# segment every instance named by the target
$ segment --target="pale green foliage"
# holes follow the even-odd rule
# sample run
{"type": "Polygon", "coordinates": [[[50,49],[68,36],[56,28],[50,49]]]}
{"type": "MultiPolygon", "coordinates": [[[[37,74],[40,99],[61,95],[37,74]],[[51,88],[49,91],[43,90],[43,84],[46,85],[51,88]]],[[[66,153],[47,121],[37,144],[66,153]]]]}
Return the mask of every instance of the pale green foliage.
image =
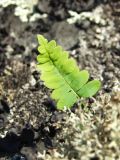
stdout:
{"type": "Polygon", "coordinates": [[[51,97],[57,101],[57,105],[58,109],[64,109],[65,105],[68,109],[69,108],[81,97],[90,97],[92,96],[99,90],[100,86],[100,82],[97,80],[95,80],[88,82],[89,77],[89,73],[85,70],[79,71],[79,69],[74,59],[73,58],[69,58],[69,56],[68,52],[64,51],[63,50],[61,46],[57,45],[55,41],[53,40],[49,42],[42,35],[38,35],[38,41],[40,45],[37,50],[41,53],[37,56],[38,65],[38,69],[40,69],[41,73],[41,80],[43,80],[45,85],[46,86],[51,89],[53,89],[53,91],[51,95],[51,97]]]}

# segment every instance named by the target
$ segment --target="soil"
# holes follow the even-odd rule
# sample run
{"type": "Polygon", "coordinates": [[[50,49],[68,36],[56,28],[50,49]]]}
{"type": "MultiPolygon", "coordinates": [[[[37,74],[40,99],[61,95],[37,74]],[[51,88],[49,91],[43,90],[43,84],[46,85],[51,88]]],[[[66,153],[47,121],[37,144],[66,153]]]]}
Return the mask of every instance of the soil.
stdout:
{"type": "Polygon", "coordinates": [[[65,1],[61,0],[57,1],[53,0],[40,0],[33,7],[33,12],[27,16],[28,20],[23,22],[19,16],[16,16],[15,11],[17,5],[11,3],[7,6],[0,6],[0,160],[85,160],[120,160],[120,8],[120,4],[119,0],[112,1],[102,0],[77,0],[72,1],[68,0],[65,1]],[[71,110],[60,111],[56,109],[56,104],[50,97],[51,90],[47,89],[39,78],[40,74],[35,67],[37,63],[36,58],[38,54],[37,47],[38,45],[36,35],[40,33],[50,40],[55,39],[64,49],[69,51],[71,57],[75,58],[80,69],[87,69],[90,73],[92,79],[98,78],[102,83],[101,90],[94,97],[86,99],[82,99],[73,106],[71,110]],[[37,18],[33,18],[37,15],[37,18]]]}

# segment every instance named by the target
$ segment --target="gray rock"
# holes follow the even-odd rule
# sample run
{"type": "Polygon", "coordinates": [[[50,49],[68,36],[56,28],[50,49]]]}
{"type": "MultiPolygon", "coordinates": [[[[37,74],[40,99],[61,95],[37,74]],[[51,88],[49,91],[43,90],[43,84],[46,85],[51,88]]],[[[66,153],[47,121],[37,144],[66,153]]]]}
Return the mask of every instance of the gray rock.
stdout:
{"type": "Polygon", "coordinates": [[[68,50],[72,48],[76,45],[77,45],[78,41],[78,32],[79,32],[77,28],[72,24],[70,24],[66,22],[62,21],[64,22],[59,22],[55,23],[52,27],[52,29],[50,33],[51,37],[51,39],[55,39],[59,45],[61,45],[64,49],[68,50]]]}

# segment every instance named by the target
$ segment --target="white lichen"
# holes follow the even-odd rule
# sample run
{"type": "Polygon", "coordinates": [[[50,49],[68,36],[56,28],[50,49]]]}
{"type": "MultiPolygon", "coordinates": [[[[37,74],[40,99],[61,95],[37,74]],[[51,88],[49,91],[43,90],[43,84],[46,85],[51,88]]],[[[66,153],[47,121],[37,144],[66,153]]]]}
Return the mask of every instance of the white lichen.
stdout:
{"type": "Polygon", "coordinates": [[[32,13],[33,12],[33,8],[36,3],[37,5],[37,1],[39,0],[0,0],[0,6],[5,7],[9,6],[10,5],[16,5],[15,10],[15,15],[20,17],[21,21],[26,22],[28,21],[28,15],[32,13]]]}
{"type": "Polygon", "coordinates": [[[105,25],[106,23],[107,22],[103,19],[102,18],[103,12],[103,8],[100,6],[96,8],[92,11],[94,12],[83,12],[79,14],[77,12],[70,10],[69,9],[69,14],[72,16],[66,20],[71,24],[74,23],[78,20],[81,20],[82,21],[86,19],[86,18],[90,20],[91,21],[95,22],[96,24],[100,24],[105,25]]]}

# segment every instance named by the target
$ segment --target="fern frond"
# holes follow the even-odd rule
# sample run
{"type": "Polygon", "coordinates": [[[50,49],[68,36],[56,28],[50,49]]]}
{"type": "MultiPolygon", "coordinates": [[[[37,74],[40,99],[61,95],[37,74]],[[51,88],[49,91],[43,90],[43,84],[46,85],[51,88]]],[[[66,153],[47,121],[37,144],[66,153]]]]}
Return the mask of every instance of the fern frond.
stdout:
{"type": "Polygon", "coordinates": [[[69,56],[68,52],[64,51],[63,50],[61,46],[57,45],[55,41],[53,40],[49,42],[42,35],[38,35],[38,41],[40,45],[37,50],[41,53],[37,56],[38,65],[38,69],[40,69],[41,73],[41,80],[43,80],[46,87],[47,87],[54,90],[53,91],[51,95],[51,97],[57,101],[57,105],[58,109],[62,109],[66,106],[68,108],[69,108],[81,97],[90,97],[94,95],[98,90],[100,87],[100,82],[97,80],[95,80],[88,82],[89,77],[89,73],[85,70],[79,71],[79,69],[74,59],[73,58],[69,58],[69,56]]]}

